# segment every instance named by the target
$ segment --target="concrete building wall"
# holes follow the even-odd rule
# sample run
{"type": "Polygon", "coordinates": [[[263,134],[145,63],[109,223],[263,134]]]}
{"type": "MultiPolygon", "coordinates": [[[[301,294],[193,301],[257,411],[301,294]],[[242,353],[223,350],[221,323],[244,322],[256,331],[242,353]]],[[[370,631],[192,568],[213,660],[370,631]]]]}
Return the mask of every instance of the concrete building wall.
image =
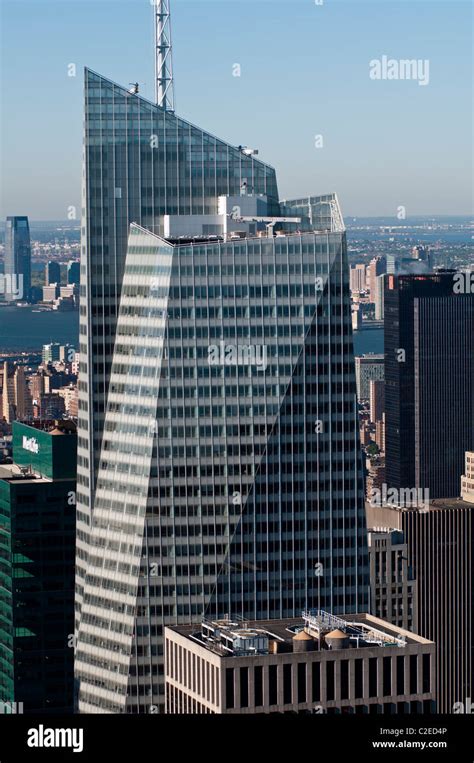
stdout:
{"type": "Polygon", "coordinates": [[[372,614],[409,631],[416,630],[417,617],[416,602],[416,581],[412,579],[407,552],[407,546],[403,538],[403,534],[398,531],[386,531],[374,532],[369,530],[370,591],[371,609],[372,614]]]}
{"type": "MultiPolygon", "coordinates": [[[[301,712],[317,713],[334,712],[357,713],[434,712],[436,676],[435,644],[418,637],[418,643],[407,643],[405,647],[380,646],[306,652],[286,652],[274,654],[237,656],[222,656],[212,651],[205,645],[171,628],[165,628],[165,665],[167,713],[196,713],[241,714],[301,712]]],[[[370,618],[377,627],[383,626],[383,621],[377,618],[370,618]]],[[[400,634],[414,636],[400,628],[400,634]]]]}

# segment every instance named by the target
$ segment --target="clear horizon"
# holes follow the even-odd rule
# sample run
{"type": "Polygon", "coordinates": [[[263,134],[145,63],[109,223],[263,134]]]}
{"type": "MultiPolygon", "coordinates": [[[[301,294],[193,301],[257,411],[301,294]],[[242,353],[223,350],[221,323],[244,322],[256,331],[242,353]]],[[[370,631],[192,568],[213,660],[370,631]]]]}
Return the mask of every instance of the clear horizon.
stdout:
{"type": "MultiPolygon", "coordinates": [[[[473,214],[423,214],[419,215],[415,213],[402,220],[395,219],[390,227],[411,227],[410,223],[414,221],[431,221],[454,220],[474,222],[473,214]]],[[[67,224],[72,228],[80,228],[80,220],[71,221],[66,218],[49,218],[39,219],[29,218],[29,226],[38,224],[42,225],[59,223],[63,225],[67,224]]],[[[357,220],[387,220],[392,218],[386,215],[372,215],[364,214],[354,215],[349,212],[345,214],[343,209],[343,215],[345,222],[357,220]]],[[[0,219],[0,229],[4,229],[5,225],[5,219],[0,219]]]]}

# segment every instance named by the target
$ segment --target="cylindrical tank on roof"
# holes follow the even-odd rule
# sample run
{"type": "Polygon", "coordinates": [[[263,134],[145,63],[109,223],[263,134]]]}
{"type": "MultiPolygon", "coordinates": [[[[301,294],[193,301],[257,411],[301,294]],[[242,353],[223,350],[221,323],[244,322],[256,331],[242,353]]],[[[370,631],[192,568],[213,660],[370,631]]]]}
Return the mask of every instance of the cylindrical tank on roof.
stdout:
{"type": "Polygon", "coordinates": [[[315,647],[315,641],[306,631],[302,630],[295,635],[292,640],[293,647],[293,651],[298,653],[314,651],[315,647]]]}
{"type": "Polygon", "coordinates": [[[342,631],[338,629],[331,631],[325,635],[325,641],[327,645],[330,649],[343,649],[348,648],[350,644],[350,640],[348,635],[342,631]]]}

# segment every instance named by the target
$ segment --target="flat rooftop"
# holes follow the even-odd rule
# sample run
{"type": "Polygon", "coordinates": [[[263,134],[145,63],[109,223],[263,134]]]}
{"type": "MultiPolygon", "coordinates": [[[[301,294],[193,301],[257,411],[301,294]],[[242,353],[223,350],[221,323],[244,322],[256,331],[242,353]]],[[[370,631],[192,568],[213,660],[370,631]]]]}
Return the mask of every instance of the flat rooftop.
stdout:
{"type": "Polygon", "coordinates": [[[14,464],[4,464],[0,466],[0,480],[18,483],[51,483],[50,479],[37,475],[33,472],[27,471],[14,464]]]}
{"type": "Polygon", "coordinates": [[[41,421],[36,420],[25,423],[21,422],[22,426],[26,426],[31,429],[50,434],[60,435],[61,434],[77,434],[77,427],[76,422],[70,419],[50,419],[41,421]]]}
{"type": "Polygon", "coordinates": [[[282,231],[273,236],[261,235],[226,236],[217,234],[213,235],[179,236],[180,237],[166,236],[158,236],[164,241],[172,246],[199,246],[211,244],[227,244],[243,242],[250,242],[261,241],[265,242],[290,238],[301,237],[307,235],[315,235],[319,236],[341,232],[333,230],[320,228],[294,231],[282,231]]]}
{"type": "Polygon", "coordinates": [[[225,619],[217,620],[203,620],[202,624],[168,626],[168,630],[173,631],[223,657],[237,657],[254,654],[262,655],[293,651],[295,638],[302,640],[315,640],[315,649],[322,651],[334,648],[334,641],[343,640],[345,649],[363,649],[369,647],[396,647],[402,649],[408,645],[433,644],[429,640],[368,614],[352,614],[336,617],[325,612],[313,610],[298,618],[251,621],[225,619]]]}
{"type": "Polygon", "coordinates": [[[453,511],[463,509],[467,509],[474,510],[474,503],[464,501],[463,499],[454,497],[455,498],[446,498],[430,499],[425,508],[409,507],[383,506],[374,506],[367,502],[365,504],[368,531],[396,530],[402,530],[402,518],[404,513],[414,512],[429,513],[444,510],[449,510],[453,511]]]}
{"type": "Polygon", "coordinates": [[[429,510],[452,509],[457,509],[461,508],[466,509],[470,509],[474,510],[474,503],[468,502],[460,498],[439,498],[437,499],[431,499],[429,502],[429,510]]]}

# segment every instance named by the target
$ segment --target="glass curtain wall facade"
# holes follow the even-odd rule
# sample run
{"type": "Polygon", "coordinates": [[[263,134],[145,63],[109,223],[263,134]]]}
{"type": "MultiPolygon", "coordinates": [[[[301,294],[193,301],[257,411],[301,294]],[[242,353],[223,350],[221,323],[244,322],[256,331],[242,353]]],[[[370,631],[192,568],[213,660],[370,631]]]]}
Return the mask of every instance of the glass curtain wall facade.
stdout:
{"type": "Polygon", "coordinates": [[[20,216],[6,218],[5,241],[5,259],[4,272],[5,276],[3,289],[5,301],[13,302],[20,301],[26,301],[30,298],[31,284],[31,247],[28,217],[20,216]]]}
{"type": "Polygon", "coordinates": [[[75,516],[73,501],[75,492],[76,434],[63,434],[58,430],[48,432],[13,422],[13,463],[0,466],[0,702],[23,704],[21,712],[28,714],[72,713],[74,690],[74,670],[73,659],[75,516]],[[37,455],[24,448],[24,439],[33,440],[38,448],[37,455]]]}
{"type": "Polygon", "coordinates": [[[78,707],[81,712],[153,712],[163,710],[163,627],[198,620],[205,613],[217,618],[228,613],[256,619],[297,616],[303,608],[322,607],[335,613],[367,610],[368,573],[362,470],[359,447],[346,244],[339,207],[335,195],[285,203],[290,213],[325,218],[319,229],[274,237],[182,244],[162,239],[159,214],[217,214],[219,195],[239,195],[242,184],[269,197],[270,214],[280,212],[274,170],[90,72],[86,74],[85,216],[82,260],[81,353],[76,619],[78,707]],[[149,147],[150,130],[159,135],[159,154],[149,147]]]}
{"type": "Polygon", "coordinates": [[[239,195],[244,182],[248,189],[268,196],[272,213],[279,214],[278,191],[274,169],[157,106],[131,94],[125,89],[86,69],[85,74],[85,109],[81,273],[79,418],[78,423],[78,512],[79,526],[77,567],[78,571],[78,606],[80,610],[82,581],[87,564],[87,538],[90,524],[115,336],[116,324],[130,222],[136,222],[148,230],[159,233],[158,217],[167,214],[217,214],[219,194],[239,195]]]}
{"type": "Polygon", "coordinates": [[[455,292],[456,272],[441,271],[435,274],[388,276],[385,282],[385,401],[386,423],[386,473],[388,486],[399,489],[429,489],[430,499],[457,497],[460,491],[460,478],[463,473],[465,453],[474,442],[474,402],[472,394],[474,375],[474,358],[472,350],[474,342],[474,294],[455,292]]]}

